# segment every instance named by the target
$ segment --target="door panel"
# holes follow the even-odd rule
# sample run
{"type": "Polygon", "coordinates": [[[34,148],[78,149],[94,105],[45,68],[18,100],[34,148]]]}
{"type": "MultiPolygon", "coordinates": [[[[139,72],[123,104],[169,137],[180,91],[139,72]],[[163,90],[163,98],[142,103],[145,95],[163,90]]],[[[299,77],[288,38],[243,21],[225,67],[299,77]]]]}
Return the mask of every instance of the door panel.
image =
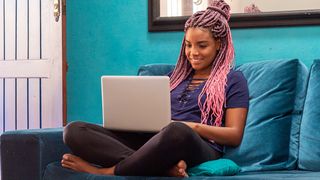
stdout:
{"type": "MultiPolygon", "coordinates": [[[[42,32],[40,32],[41,28],[40,27],[41,24],[40,11],[41,0],[29,0],[29,58],[27,58],[31,61],[35,59],[41,59],[41,40],[42,32]]],[[[40,128],[41,128],[41,122],[40,109],[41,103],[40,90],[41,92],[40,85],[40,79],[38,78],[28,78],[29,82],[28,92],[29,100],[28,107],[29,105],[29,128],[33,129],[40,128]]]]}
{"type": "Polygon", "coordinates": [[[53,16],[53,0],[0,0],[0,133],[5,131],[19,129],[28,129],[48,127],[62,127],[62,40],[61,19],[57,23],[53,16]]]}
{"type": "MultiPolygon", "coordinates": [[[[49,33],[43,33],[42,37],[43,41],[49,42],[51,43],[42,43],[42,54],[43,58],[50,57],[48,60],[55,60],[51,62],[53,63],[50,69],[50,78],[42,78],[42,103],[43,107],[47,107],[42,109],[42,128],[51,127],[58,127],[62,126],[63,118],[63,108],[62,101],[63,103],[62,92],[62,58],[62,24],[61,15],[58,22],[54,21],[53,10],[49,14],[44,11],[41,12],[43,19],[50,19],[47,21],[42,21],[42,27],[43,31],[49,33]],[[56,61],[56,59],[60,59],[60,62],[56,61]],[[51,33],[54,32],[54,35],[51,33]],[[59,25],[58,27],[57,22],[59,25]]],[[[53,1],[47,1],[42,1],[42,9],[53,9],[53,1]]],[[[61,4],[60,7],[61,10],[61,4]]]]}
{"type": "MultiPolygon", "coordinates": [[[[4,56],[4,60],[9,61],[13,61],[16,57],[16,51],[15,53],[16,47],[16,13],[16,3],[17,2],[13,1],[6,0],[4,4],[5,10],[5,15],[4,19],[5,23],[4,31],[5,41],[4,46],[5,44],[4,52],[5,52],[4,56]]],[[[4,99],[5,113],[5,119],[10,119],[10,121],[5,121],[4,126],[5,130],[15,130],[16,128],[16,105],[15,107],[16,101],[16,79],[12,78],[6,78],[5,81],[5,85],[4,89],[5,95],[4,99]]]]}
{"type": "MultiPolygon", "coordinates": [[[[24,59],[28,59],[28,4],[27,0],[18,0],[17,2],[16,0],[17,6],[17,29],[16,27],[17,33],[17,61],[15,62],[19,62],[24,59]]],[[[17,88],[16,86],[17,91],[16,98],[17,99],[16,106],[17,110],[16,108],[17,129],[27,129],[28,127],[27,108],[28,96],[26,89],[28,88],[27,83],[27,79],[25,78],[16,78],[17,80],[17,88]]],[[[19,74],[22,70],[27,69],[28,69],[25,65],[23,69],[19,69],[19,74]]],[[[6,69],[14,69],[10,67],[6,69]]],[[[17,69],[17,67],[14,68],[17,69]]]]}
{"type": "MultiPolygon", "coordinates": [[[[5,84],[4,79],[0,77],[0,133],[3,132],[4,128],[4,114],[5,116],[4,109],[4,105],[5,101],[4,97],[4,88],[5,84]]],[[[4,50],[3,52],[4,46],[4,36],[2,35],[0,35],[0,61],[1,63],[4,59],[4,50]]],[[[1,15],[0,22],[0,34],[4,34],[4,19],[1,15]]],[[[0,9],[3,15],[4,5],[4,0],[0,0],[0,9]]]]}
{"type": "Polygon", "coordinates": [[[0,120],[1,118],[0,125],[0,133],[3,132],[4,128],[4,123],[3,119],[5,118],[4,115],[5,115],[4,112],[4,82],[5,84],[4,79],[0,78],[0,120]]]}

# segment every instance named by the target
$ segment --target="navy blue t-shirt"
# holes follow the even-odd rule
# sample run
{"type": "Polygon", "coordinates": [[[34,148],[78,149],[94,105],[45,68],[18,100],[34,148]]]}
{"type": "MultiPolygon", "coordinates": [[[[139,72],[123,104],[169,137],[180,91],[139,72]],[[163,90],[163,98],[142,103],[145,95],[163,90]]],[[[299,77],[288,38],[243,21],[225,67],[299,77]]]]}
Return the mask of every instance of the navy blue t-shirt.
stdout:
{"type": "MultiPolygon", "coordinates": [[[[200,123],[201,121],[201,113],[200,109],[198,105],[198,97],[202,90],[206,81],[203,82],[193,90],[187,90],[189,85],[192,80],[193,72],[188,77],[177,86],[171,93],[171,116],[172,120],[181,121],[195,122],[200,123]]],[[[241,71],[231,70],[227,76],[227,83],[225,91],[226,93],[226,103],[224,109],[231,108],[249,108],[249,94],[248,89],[247,82],[241,71]]],[[[223,146],[220,145],[207,140],[210,145],[215,149],[221,152],[223,151],[223,146]]],[[[204,95],[201,100],[202,104],[206,97],[204,95]]],[[[169,73],[169,77],[170,75],[173,73],[169,73]]],[[[224,119],[223,122],[224,125],[224,119]]]]}

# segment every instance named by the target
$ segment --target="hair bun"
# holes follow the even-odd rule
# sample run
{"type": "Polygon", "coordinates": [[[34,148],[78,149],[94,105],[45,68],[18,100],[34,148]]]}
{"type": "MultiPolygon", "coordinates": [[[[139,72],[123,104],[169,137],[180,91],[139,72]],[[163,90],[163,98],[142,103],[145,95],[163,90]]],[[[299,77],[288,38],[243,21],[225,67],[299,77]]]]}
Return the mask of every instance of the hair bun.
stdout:
{"type": "Polygon", "coordinates": [[[208,10],[209,9],[215,10],[219,12],[228,20],[230,19],[230,6],[223,0],[216,0],[209,2],[208,10]]]}

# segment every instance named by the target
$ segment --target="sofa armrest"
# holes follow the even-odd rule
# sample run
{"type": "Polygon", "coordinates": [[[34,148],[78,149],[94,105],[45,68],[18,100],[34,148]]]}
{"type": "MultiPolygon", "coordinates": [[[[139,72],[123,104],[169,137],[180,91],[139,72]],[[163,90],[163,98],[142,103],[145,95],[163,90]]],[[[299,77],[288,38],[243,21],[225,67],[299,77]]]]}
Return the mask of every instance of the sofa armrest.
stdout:
{"type": "Polygon", "coordinates": [[[45,169],[48,164],[54,161],[60,161],[63,154],[70,151],[63,143],[62,135],[63,129],[61,128],[52,128],[48,129],[23,130],[15,131],[10,131],[6,132],[1,135],[1,167],[2,179],[8,180],[15,179],[37,180],[41,180],[45,169]]]}

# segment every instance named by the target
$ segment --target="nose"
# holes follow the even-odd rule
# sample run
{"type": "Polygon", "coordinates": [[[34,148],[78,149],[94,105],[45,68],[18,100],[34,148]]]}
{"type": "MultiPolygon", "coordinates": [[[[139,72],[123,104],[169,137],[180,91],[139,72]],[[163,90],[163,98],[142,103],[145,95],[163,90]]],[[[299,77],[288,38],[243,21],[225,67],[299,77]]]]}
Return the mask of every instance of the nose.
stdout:
{"type": "Polygon", "coordinates": [[[199,53],[199,52],[197,48],[191,48],[191,52],[190,50],[191,55],[195,56],[200,54],[199,53]]]}

